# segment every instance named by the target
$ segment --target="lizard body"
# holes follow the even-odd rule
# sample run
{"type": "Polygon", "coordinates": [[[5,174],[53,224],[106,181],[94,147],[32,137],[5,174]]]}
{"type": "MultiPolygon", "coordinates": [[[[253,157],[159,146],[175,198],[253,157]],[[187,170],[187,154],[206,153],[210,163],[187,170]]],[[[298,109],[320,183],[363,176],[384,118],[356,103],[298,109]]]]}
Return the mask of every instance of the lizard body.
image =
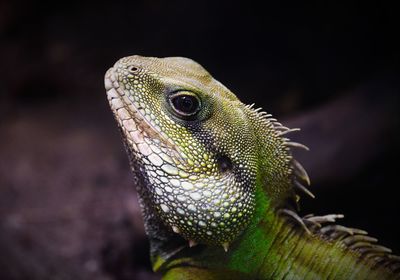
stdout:
{"type": "Polygon", "coordinates": [[[400,268],[399,258],[391,254],[389,249],[375,244],[376,239],[368,236],[362,230],[347,228],[333,223],[343,215],[309,216],[300,218],[290,206],[290,201],[297,201],[296,189],[313,196],[303,185],[309,184],[307,172],[291,157],[290,147],[305,147],[286,138],[286,134],[296,130],[284,127],[269,115],[239,101],[236,96],[214,78],[202,67],[190,59],[178,57],[158,58],[132,56],[120,59],[106,74],[105,85],[109,102],[120,129],[135,177],[146,230],[150,240],[153,269],[162,273],[165,279],[400,279],[398,272],[400,268]]]}

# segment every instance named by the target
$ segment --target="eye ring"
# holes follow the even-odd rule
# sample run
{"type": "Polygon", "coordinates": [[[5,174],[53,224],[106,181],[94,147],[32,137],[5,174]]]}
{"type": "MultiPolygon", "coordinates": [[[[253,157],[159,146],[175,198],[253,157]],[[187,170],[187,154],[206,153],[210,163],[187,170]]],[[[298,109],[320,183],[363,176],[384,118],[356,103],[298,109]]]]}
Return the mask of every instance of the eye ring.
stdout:
{"type": "Polygon", "coordinates": [[[201,108],[201,101],[199,97],[195,94],[191,92],[187,91],[179,91],[169,95],[168,99],[170,106],[175,114],[179,117],[186,118],[195,116],[200,110],[201,108]]]}
{"type": "Polygon", "coordinates": [[[139,72],[139,67],[138,67],[134,65],[133,65],[129,67],[128,70],[129,72],[134,74],[139,72]]]}

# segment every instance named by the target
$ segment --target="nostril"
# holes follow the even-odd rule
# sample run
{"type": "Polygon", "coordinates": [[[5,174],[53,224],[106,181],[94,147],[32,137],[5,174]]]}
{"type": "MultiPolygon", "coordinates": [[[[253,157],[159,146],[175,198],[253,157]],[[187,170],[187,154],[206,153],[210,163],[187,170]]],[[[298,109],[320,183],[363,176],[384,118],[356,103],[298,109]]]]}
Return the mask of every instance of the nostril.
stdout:
{"type": "Polygon", "coordinates": [[[217,158],[217,164],[219,169],[221,173],[224,173],[229,171],[232,170],[233,166],[232,161],[227,156],[223,155],[222,155],[217,158]]]}

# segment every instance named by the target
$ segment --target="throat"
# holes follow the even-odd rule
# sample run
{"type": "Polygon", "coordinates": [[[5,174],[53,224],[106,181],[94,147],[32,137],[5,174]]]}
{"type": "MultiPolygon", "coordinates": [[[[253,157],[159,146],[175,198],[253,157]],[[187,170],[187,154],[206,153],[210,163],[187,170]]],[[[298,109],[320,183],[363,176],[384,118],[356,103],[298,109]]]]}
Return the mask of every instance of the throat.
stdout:
{"type": "MultiPolygon", "coordinates": [[[[285,237],[290,236],[290,230],[285,225],[281,219],[278,219],[266,198],[262,193],[257,191],[260,195],[256,197],[256,209],[252,220],[248,227],[239,236],[236,240],[231,243],[227,252],[220,246],[214,246],[200,245],[190,248],[186,240],[171,236],[166,241],[154,240],[158,245],[152,244],[151,247],[156,249],[152,257],[154,270],[172,276],[165,279],[174,279],[175,276],[193,269],[200,270],[204,269],[208,273],[212,271],[219,273],[223,272],[224,274],[216,274],[212,276],[223,276],[230,275],[229,279],[243,279],[247,276],[254,276],[263,269],[263,265],[271,256],[281,254],[279,247],[284,243],[285,237]],[[236,278],[237,274],[241,277],[236,278]],[[173,248],[170,244],[174,244],[173,248]]],[[[282,251],[289,252],[289,249],[282,251]]]]}
{"type": "Polygon", "coordinates": [[[257,213],[254,221],[236,241],[231,244],[228,253],[219,247],[201,245],[191,248],[182,244],[174,250],[171,249],[169,254],[159,254],[153,258],[153,269],[165,275],[165,279],[177,279],[177,277],[185,274],[190,275],[189,279],[209,279],[203,278],[206,274],[211,279],[277,279],[290,278],[313,279],[321,278],[344,279],[373,279],[388,272],[384,269],[378,268],[371,262],[361,259],[357,253],[344,247],[342,243],[335,241],[329,241],[320,236],[310,234],[299,226],[294,224],[271,208],[264,208],[257,213]]]}
{"type": "Polygon", "coordinates": [[[282,271],[290,267],[286,262],[292,258],[290,251],[296,246],[295,242],[301,237],[296,235],[292,228],[287,226],[283,219],[279,219],[271,209],[264,209],[263,215],[263,219],[258,219],[247,228],[238,239],[231,244],[227,252],[224,251],[222,247],[200,245],[190,248],[186,245],[181,249],[177,247],[175,251],[171,249],[169,255],[165,252],[159,254],[153,258],[153,269],[165,275],[165,279],[177,279],[176,277],[184,274],[199,275],[199,278],[187,278],[190,279],[209,279],[201,277],[208,275],[213,279],[258,279],[258,275],[262,275],[262,280],[265,275],[274,275],[278,269],[282,271]],[[283,263],[283,267],[278,266],[283,263]],[[200,273],[192,273],[196,271],[200,273]]]}

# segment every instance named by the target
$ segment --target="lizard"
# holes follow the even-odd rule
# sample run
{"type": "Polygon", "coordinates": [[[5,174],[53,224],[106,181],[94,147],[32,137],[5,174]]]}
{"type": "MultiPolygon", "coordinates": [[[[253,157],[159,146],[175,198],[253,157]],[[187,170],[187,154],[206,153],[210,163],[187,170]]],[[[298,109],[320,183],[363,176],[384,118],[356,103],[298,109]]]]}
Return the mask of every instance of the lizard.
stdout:
{"type": "Polygon", "coordinates": [[[365,231],[336,224],[336,219],[343,218],[341,214],[299,216],[297,209],[301,192],[314,197],[308,189],[310,179],[301,164],[292,157],[291,149],[308,147],[289,140],[288,133],[300,130],[287,128],[260,108],[244,104],[227,88],[213,77],[198,63],[188,58],[180,57],[155,58],[135,55],[121,58],[105,74],[105,87],[108,101],[121,133],[134,176],[146,232],[150,243],[150,254],[153,270],[162,274],[163,279],[400,279],[400,258],[392,254],[390,249],[377,244],[377,239],[369,236],[365,231]]]}

